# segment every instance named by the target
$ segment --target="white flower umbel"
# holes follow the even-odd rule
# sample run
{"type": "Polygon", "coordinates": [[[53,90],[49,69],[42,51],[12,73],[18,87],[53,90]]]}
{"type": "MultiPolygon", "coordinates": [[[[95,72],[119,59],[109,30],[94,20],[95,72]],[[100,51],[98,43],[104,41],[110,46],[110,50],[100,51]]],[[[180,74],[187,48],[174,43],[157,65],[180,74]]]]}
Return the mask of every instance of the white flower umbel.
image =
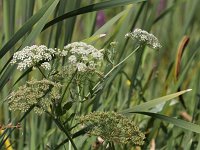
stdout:
{"type": "Polygon", "coordinates": [[[45,69],[46,70],[50,70],[51,68],[51,66],[49,62],[45,62],[41,64],[41,67],[45,69]]]}
{"type": "Polygon", "coordinates": [[[66,45],[64,48],[65,52],[66,50],[68,51],[72,54],[75,54],[81,56],[85,56],[89,57],[94,56],[92,57],[96,59],[99,60],[103,59],[103,55],[99,50],[95,48],[91,45],[89,45],[83,42],[73,42],[73,43],[66,45]]]}
{"type": "MultiPolygon", "coordinates": [[[[102,50],[99,50],[94,47],[94,46],[87,44],[83,42],[74,42],[65,46],[63,51],[64,51],[67,52],[69,65],[76,67],[77,71],[81,72],[92,71],[90,70],[95,70],[98,65],[99,65],[103,58],[103,55],[102,50]],[[90,63],[91,61],[93,62],[92,67],[91,67],[90,63]]],[[[62,51],[60,52],[61,54],[62,52],[62,51]]]]}
{"type": "Polygon", "coordinates": [[[62,51],[60,54],[60,56],[67,56],[68,52],[66,51],[62,51]]]}
{"type": "Polygon", "coordinates": [[[87,66],[83,63],[77,63],[76,66],[78,70],[78,71],[83,72],[85,72],[87,68],[87,66]]]}
{"type": "Polygon", "coordinates": [[[99,60],[103,59],[103,54],[99,51],[95,52],[93,52],[92,55],[95,59],[99,59],[99,60]]]}
{"type": "Polygon", "coordinates": [[[75,55],[71,55],[68,59],[69,63],[73,64],[77,62],[77,59],[75,55]]]}
{"type": "Polygon", "coordinates": [[[60,96],[60,91],[62,87],[63,86],[59,83],[51,81],[46,79],[43,79],[39,81],[35,80],[32,80],[28,82],[24,85],[19,87],[18,90],[14,91],[11,93],[10,93],[8,97],[9,109],[15,111],[19,110],[23,112],[24,112],[28,111],[33,105],[38,105],[36,106],[35,106],[34,111],[38,114],[40,114],[44,112],[42,111],[49,109],[50,105],[52,105],[52,101],[59,100],[60,96]]]}
{"type": "Polygon", "coordinates": [[[135,29],[134,31],[126,34],[125,37],[128,38],[126,37],[131,37],[133,39],[137,39],[140,43],[145,44],[146,44],[150,47],[154,49],[158,49],[161,48],[161,45],[157,38],[152,34],[151,34],[146,31],[139,29],[135,29]]]}
{"type": "MultiPolygon", "coordinates": [[[[20,71],[33,66],[41,61],[48,61],[52,60],[53,56],[54,56],[56,51],[55,50],[51,48],[47,48],[46,46],[42,45],[40,46],[35,45],[31,46],[28,46],[22,49],[22,50],[15,53],[14,53],[12,61],[11,59],[11,64],[18,64],[17,69],[21,70],[20,71]]],[[[42,66],[43,68],[49,70],[50,66],[50,64],[46,62],[42,64],[42,66]]]]}

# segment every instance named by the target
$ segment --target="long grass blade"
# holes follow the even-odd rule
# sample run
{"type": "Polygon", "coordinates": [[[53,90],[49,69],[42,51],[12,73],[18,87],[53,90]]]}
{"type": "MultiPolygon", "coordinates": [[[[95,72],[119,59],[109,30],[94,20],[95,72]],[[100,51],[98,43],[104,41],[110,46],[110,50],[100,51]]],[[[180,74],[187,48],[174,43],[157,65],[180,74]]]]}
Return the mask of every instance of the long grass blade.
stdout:
{"type": "Polygon", "coordinates": [[[43,29],[44,30],[53,25],[61,21],[74,16],[90,12],[110,8],[121,6],[127,5],[128,4],[142,2],[147,0],[122,0],[124,1],[120,0],[114,0],[116,1],[110,0],[112,1],[103,2],[95,4],[94,4],[80,8],[76,10],[69,12],[63,15],[58,17],[47,23],[43,29]]]}
{"type": "Polygon", "coordinates": [[[132,113],[136,113],[151,116],[149,117],[153,117],[161,120],[164,121],[174,124],[174,125],[187,130],[197,133],[200,133],[200,126],[196,124],[189,122],[179,119],[174,118],[159,114],[155,113],[139,111],[135,111],[137,112],[130,112],[132,113]]]}
{"type": "Polygon", "coordinates": [[[175,98],[178,97],[178,96],[190,91],[192,90],[190,89],[182,91],[176,93],[165,96],[155,99],[149,101],[135,106],[133,108],[127,109],[121,112],[124,113],[129,113],[133,111],[145,111],[156,106],[156,105],[166,102],[175,98]]]}

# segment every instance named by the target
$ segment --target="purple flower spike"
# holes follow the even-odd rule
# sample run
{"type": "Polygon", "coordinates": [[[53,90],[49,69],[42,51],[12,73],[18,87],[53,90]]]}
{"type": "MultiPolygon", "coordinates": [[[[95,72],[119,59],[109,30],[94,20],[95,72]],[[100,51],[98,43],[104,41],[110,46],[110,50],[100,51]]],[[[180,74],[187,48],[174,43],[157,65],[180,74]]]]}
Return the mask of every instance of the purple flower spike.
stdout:
{"type": "Polygon", "coordinates": [[[157,14],[160,15],[161,13],[165,8],[167,4],[167,0],[160,0],[157,10],[157,14]]]}
{"type": "Polygon", "coordinates": [[[106,18],[104,11],[100,10],[102,11],[98,11],[97,14],[96,23],[97,27],[100,27],[104,25],[106,18]]]}

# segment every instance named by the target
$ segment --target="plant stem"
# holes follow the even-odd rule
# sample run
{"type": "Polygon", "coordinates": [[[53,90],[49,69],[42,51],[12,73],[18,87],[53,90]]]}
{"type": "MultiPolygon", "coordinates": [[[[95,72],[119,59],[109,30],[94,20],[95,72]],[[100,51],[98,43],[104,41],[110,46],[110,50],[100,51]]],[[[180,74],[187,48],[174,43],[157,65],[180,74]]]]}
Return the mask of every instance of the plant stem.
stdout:
{"type": "Polygon", "coordinates": [[[141,47],[139,46],[126,57],[120,62],[111,69],[104,77],[105,80],[109,75],[110,73],[114,71],[117,67],[123,63],[133,54],[141,47]]]}
{"type": "Polygon", "coordinates": [[[45,78],[47,78],[40,68],[38,67],[39,70],[44,77],[45,78]]]}
{"type": "Polygon", "coordinates": [[[63,100],[68,88],[75,77],[77,73],[77,69],[76,71],[72,76],[65,89],[64,90],[61,101],[62,104],[62,100],[63,100]]]}
{"type": "Polygon", "coordinates": [[[64,127],[60,121],[60,120],[54,117],[51,113],[46,110],[44,110],[53,120],[55,122],[59,129],[65,133],[72,145],[75,150],[78,150],[74,142],[73,141],[73,140],[69,133],[64,127]]]}
{"type": "MultiPolygon", "coordinates": [[[[72,139],[80,136],[80,135],[84,135],[86,132],[87,134],[87,132],[91,127],[92,126],[88,126],[80,130],[72,135],[72,139]]],[[[60,147],[69,141],[68,137],[67,139],[66,139],[56,146],[53,150],[57,150],[61,148],[60,147]]]]}
{"type": "MultiPolygon", "coordinates": [[[[93,92],[107,77],[119,66],[123,63],[131,56],[141,47],[139,46],[134,50],[130,53],[130,54],[117,64],[114,66],[113,67],[109,72],[104,75],[103,79],[98,82],[92,89],[93,92]]],[[[86,98],[89,96],[90,96],[90,91],[86,96],[86,98]]],[[[87,100],[86,99],[84,97],[83,101],[87,100]]]]}
{"type": "Polygon", "coordinates": [[[60,129],[60,130],[64,132],[70,141],[72,145],[75,150],[78,150],[74,142],[73,141],[73,140],[70,135],[69,133],[63,126],[58,119],[55,118],[53,119],[56,124],[60,129]]]}

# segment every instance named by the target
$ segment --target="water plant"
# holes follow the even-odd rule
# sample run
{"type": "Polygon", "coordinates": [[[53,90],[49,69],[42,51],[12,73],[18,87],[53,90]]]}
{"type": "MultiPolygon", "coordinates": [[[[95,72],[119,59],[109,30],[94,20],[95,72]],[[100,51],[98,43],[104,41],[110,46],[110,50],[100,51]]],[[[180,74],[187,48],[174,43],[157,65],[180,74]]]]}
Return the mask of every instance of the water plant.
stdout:
{"type": "Polygon", "coordinates": [[[0,36],[0,125],[0,149],[114,149],[172,149],[177,148],[200,149],[199,136],[200,131],[198,110],[199,88],[199,58],[198,25],[198,0],[190,1],[168,1],[158,0],[154,1],[138,0],[116,0],[102,1],[98,0],[94,2],[77,0],[73,1],[57,0],[16,2],[8,0],[2,0],[3,8],[0,12],[0,36]],[[185,14],[180,12],[184,10],[185,14]],[[182,95],[190,91],[190,93],[182,95]]]}

